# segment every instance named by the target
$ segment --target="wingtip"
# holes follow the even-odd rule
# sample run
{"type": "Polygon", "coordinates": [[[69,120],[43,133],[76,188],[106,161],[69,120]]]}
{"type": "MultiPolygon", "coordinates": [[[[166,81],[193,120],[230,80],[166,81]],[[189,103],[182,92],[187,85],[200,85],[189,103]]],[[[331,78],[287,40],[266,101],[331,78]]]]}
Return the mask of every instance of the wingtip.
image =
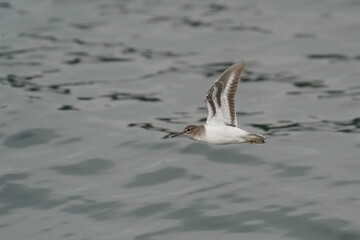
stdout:
{"type": "Polygon", "coordinates": [[[239,65],[244,65],[245,66],[246,65],[244,60],[242,59],[239,61],[238,62],[239,65]]]}
{"type": "Polygon", "coordinates": [[[237,61],[237,62],[233,64],[233,67],[238,67],[242,69],[244,69],[246,65],[245,61],[243,60],[239,60],[241,61],[237,61]]]}

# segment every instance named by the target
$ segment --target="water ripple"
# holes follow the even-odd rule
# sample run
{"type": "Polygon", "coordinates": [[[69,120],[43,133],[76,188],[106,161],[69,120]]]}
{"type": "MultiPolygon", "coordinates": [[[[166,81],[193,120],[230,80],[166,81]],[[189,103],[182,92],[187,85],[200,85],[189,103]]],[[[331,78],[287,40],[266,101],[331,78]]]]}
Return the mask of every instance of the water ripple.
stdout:
{"type": "Polygon", "coordinates": [[[100,97],[108,98],[112,100],[135,100],[143,102],[158,102],[163,101],[159,98],[155,97],[152,96],[156,94],[150,93],[152,94],[143,94],[125,93],[120,93],[116,92],[108,95],[103,95],[100,97]]]}
{"type": "Polygon", "coordinates": [[[348,56],[350,55],[343,54],[333,53],[330,53],[326,54],[311,54],[307,55],[308,60],[309,59],[320,60],[328,60],[330,63],[335,62],[341,61],[360,60],[360,55],[348,56]]]}
{"type": "Polygon", "coordinates": [[[177,232],[212,231],[219,231],[233,233],[244,233],[267,232],[266,230],[270,228],[285,231],[287,237],[301,239],[305,240],[310,239],[329,239],[334,240],[338,239],[355,240],[360,239],[360,232],[356,230],[350,230],[346,229],[350,224],[349,222],[338,218],[316,219],[320,215],[317,213],[292,215],[291,213],[297,209],[294,207],[280,207],[269,212],[263,209],[244,211],[224,215],[208,216],[204,211],[218,208],[219,206],[203,202],[201,203],[192,203],[184,208],[171,212],[164,217],[167,219],[180,220],[180,225],[161,230],[143,234],[134,238],[137,240],[149,240],[164,235],[173,234],[177,232]]]}
{"type": "Polygon", "coordinates": [[[309,122],[299,122],[287,121],[283,120],[276,123],[260,124],[248,124],[251,126],[261,129],[266,132],[267,135],[272,135],[284,132],[307,131],[325,131],[332,132],[355,133],[360,133],[360,118],[354,118],[354,119],[338,121],[324,120],[309,122]]]}
{"type": "Polygon", "coordinates": [[[189,174],[187,170],[182,168],[174,167],[166,167],[161,169],[160,169],[153,172],[143,173],[136,176],[135,179],[124,186],[125,188],[144,187],[161,184],[164,183],[177,179],[184,178],[197,179],[201,179],[202,177],[203,176],[189,174]]]}

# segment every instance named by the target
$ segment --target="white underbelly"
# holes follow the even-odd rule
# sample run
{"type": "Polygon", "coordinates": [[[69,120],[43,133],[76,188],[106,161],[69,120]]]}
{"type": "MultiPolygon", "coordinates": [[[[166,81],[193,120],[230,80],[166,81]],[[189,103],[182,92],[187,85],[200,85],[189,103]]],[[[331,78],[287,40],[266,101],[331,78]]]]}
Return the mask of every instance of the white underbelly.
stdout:
{"type": "Polygon", "coordinates": [[[225,126],[205,126],[205,134],[202,139],[198,139],[198,140],[215,144],[220,144],[239,143],[247,141],[243,138],[249,134],[248,132],[241,129],[235,127],[225,126]]]}

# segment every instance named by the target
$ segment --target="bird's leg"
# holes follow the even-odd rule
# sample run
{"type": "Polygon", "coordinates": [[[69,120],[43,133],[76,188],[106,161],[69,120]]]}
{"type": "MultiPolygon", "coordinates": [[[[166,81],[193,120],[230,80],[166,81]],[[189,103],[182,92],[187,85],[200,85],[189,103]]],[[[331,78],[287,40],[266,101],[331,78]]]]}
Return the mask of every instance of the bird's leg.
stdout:
{"type": "Polygon", "coordinates": [[[249,134],[247,137],[244,137],[246,141],[247,142],[253,144],[264,144],[266,139],[263,135],[254,133],[249,134]]]}

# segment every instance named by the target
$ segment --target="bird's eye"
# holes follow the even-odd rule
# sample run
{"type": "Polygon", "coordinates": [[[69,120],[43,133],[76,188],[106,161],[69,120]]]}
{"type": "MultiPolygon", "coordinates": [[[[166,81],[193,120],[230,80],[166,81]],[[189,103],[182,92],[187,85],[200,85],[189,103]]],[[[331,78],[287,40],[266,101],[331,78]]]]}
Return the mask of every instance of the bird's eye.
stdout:
{"type": "Polygon", "coordinates": [[[187,132],[191,130],[189,128],[185,130],[187,131],[187,132]]]}

